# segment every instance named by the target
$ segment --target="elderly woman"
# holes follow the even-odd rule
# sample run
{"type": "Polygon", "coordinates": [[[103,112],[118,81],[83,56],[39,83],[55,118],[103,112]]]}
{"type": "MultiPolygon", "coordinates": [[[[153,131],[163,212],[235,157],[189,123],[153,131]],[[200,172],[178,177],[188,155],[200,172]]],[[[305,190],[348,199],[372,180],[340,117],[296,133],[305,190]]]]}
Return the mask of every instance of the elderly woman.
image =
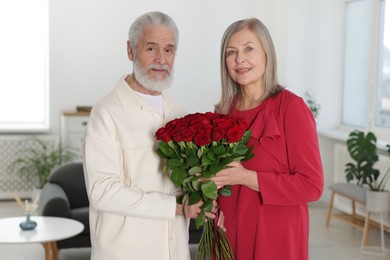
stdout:
{"type": "Polygon", "coordinates": [[[252,133],[248,145],[253,147],[254,158],[244,163],[234,162],[227,168],[219,172],[213,179],[217,186],[232,185],[232,196],[220,198],[219,204],[225,216],[225,227],[237,260],[304,260],[308,258],[309,213],[307,203],[319,199],[323,190],[323,172],[314,117],[302,98],[285,89],[277,83],[276,68],[276,57],[272,40],[267,29],[259,19],[248,19],[235,22],[227,28],[222,38],[221,55],[221,67],[222,95],[220,101],[216,106],[216,112],[240,116],[247,122],[252,133]]]}

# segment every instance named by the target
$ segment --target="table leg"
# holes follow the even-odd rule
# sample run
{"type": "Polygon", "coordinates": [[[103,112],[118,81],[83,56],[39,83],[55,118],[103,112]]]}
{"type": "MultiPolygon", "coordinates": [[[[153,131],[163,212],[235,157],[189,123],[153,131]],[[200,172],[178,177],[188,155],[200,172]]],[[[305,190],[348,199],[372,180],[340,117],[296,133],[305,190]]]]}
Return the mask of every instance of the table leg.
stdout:
{"type": "Polygon", "coordinates": [[[53,260],[52,256],[51,243],[52,242],[45,242],[47,243],[42,243],[43,246],[45,250],[45,260],[53,260]]]}
{"type": "Polygon", "coordinates": [[[52,246],[52,248],[53,260],[58,260],[59,253],[58,249],[57,244],[55,241],[51,242],[52,246]]]}
{"type": "Polygon", "coordinates": [[[58,257],[59,253],[57,245],[55,241],[51,241],[53,242],[48,242],[42,243],[43,246],[45,250],[45,260],[56,260],[60,259],[58,257]]]}

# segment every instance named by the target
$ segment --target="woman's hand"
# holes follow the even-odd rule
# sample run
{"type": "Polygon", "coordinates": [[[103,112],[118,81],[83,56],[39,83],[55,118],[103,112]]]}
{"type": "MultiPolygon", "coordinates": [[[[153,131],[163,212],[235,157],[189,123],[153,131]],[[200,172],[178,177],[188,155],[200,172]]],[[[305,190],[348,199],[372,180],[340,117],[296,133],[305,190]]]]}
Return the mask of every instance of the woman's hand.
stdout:
{"type": "Polygon", "coordinates": [[[222,170],[215,175],[211,180],[216,184],[218,189],[219,189],[227,185],[243,185],[248,187],[256,191],[259,191],[259,187],[257,177],[257,173],[248,169],[244,168],[240,162],[235,161],[227,165],[228,167],[222,170]]]}

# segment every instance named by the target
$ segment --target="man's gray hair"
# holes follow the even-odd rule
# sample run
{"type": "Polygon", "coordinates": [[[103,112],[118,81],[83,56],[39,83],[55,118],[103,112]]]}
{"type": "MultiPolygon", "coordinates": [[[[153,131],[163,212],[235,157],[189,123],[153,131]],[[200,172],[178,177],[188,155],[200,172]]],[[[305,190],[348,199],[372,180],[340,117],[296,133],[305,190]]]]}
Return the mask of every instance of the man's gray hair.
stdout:
{"type": "Polygon", "coordinates": [[[139,39],[142,34],[145,27],[150,26],[157,25],[161,25],[165,26],[170,29],[173,33],[175,37],[175,50],[177,47],[179,34],[178,29],[173,19],[169,16],[161,12],[157,11],[152,11],[154,12],[149,12],[142,15],[135,20],[131,26],[128,35],[128,39],[133,50],[134,54],[135,54],[136,47],[139,39]]]}

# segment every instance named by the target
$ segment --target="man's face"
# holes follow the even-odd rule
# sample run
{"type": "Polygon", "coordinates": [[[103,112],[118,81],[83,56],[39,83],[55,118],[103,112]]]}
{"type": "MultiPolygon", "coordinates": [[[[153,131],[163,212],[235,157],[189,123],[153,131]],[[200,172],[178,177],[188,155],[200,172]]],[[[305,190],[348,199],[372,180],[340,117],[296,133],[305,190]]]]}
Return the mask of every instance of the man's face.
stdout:
{"type": "Polygon", "coordinates": [[[137,44],[135,54],[128,42],[128,49],[129,59],[134,62],[134,74],[137,81],[145,88],[156,91],[161,91],[167,88],[171,85],[173,76],[173,67],[175,55],[176,41],[174,34],[171,30],[164,26],[147,26],[144,30],[137,44]]]}

